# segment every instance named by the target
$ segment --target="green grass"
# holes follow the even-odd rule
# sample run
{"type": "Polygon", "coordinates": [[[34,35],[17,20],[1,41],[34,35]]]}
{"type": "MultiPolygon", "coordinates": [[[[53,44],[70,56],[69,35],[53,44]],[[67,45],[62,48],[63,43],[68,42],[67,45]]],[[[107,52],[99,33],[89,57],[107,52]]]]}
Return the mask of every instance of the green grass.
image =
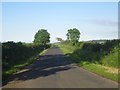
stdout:
{"type": "Polygon", "coordinates": [[[25,61],[21,63],[23,64],[19,64],[15,65],[10,69],[4,72],[3,73],[8,76],[9,75],[13,75],[14,74],[26,66],[27,66],[31,64],[35,61],[36,61],[39,56],[39,55],[43,55],[48,49],[46,49],[41,52],[33,56],[32,56],[27,60],[22,60],[25,61]]]}
{"type": "Polygon", "coordinates": [[[111,53],[106,56],[105,56],[101,59],[101,63],[103,63],[103,65],[110,66],[111,68],[111,66],[116,68],[120,67],[118,66],[120,63],[118,60],[118,48],[116,48],[112,51],[111,52],[111,53]]]}
{"type": "Polygon", "coordinates": [[[48,49],[46,49],[44,50],[38,54],[35,55],[30,57],[28,60],[24,60],[22,61],[26,61],[21,64],[14,65],[13,68],[12,68],[4,73],[9,74],[14,74],[22,68],[26,66],[30,65],[35,61],[36,61],[39,56],[39,55],[43,55],[48,49]]]}
{"type": "Polygon", "coordinates": [[[39,56],[43,54],[46,50],[44,50],[44,48],[48,48],[51,46],[49,45],[36,45],[32,43],[33,44],[18,43],[10,42],[6,42],[4,43],[3,44],[3,53],[2,62],[3,60],[2,67],[2,77],[3,75],[2,79],[3,81],[7,80],[8,77],[14,74],[26,66],[30,65],[31,64],[35,61],[38,60],[39,56]]]}
{"type": "Polygon", "coordinates": [[[43,55],[46,51],[47,52],[48,49],[47,49],[43,50],[43,51],[39,53],[39,55],[43,55]]]}
{"type": "Polygon", "coordinates": [[[73,53],[74,50],[76,50],[76,47],[72,46],[71,46],[68,44],[69,45],[65,44],[60,44],[58,45],[65,55],[66,54],[73,53]]]}
{"type": "Polygon", "coordinates": [[[101,64],[100,65],[99,60],[94,60],[96,59],[95,57],[99,56],[99,51],[98,53],[90,52],[86,52],[89,54],[85,54],[87,53],[83,51],[82,48],[84,44],[85,43],[81,43],[81,45],[77,46],[76,47],[69,44],[62,44],[58,45],[65,55],[69,55],[69,56],[73,62],[74,62],[79,66],[89,71],[97,74],[103,77],[116,81],[118,81],[118,73],[114,73],[108,72],[108,70],[107,69],[102,67],[103,64],[104,66],[105,65],[109,68],[118,68],[117,65],[118,67],[117,63],[118,65],[118,53],[117,51],[119,50],[114,49],[116,50],[110,51],[112,52],[104,57],[105,58],[100,59],[102,62],[101,61],[102,65],[101,64]],[[95,59],[92,61],[93,60],[89,61],[90,60],[86,61],[86,59],[95,59]],[[79,51],[78,52],[74,52],[77,50],[79,49],[79,51]]]}
{"type": "Polygon", "coordinates": [[[39,55],[37,54],[33,56],[32,55],[29,59],[25,60],[22,61],[25,61],[20,64],[17,64],[7,70],[3,71],[3,73],[4,79],[9,77],[10,76],[14,74],[17,74],[15,73],[19,71],[26,66],[30,65],[31,64],[35,61],[36,61],[39,55]]]}
{"type": "Polygon", "coordinates": [[[7,79],[5,80],[7,80],[8,76],[9,78],[10,76],[15,74],[19,71],[26,66],[28,66],[32,64],[33,62],[37,60],[39,56],[44,54],[48,49],[43,50],[42,52],[38,53],[37,54],[32,56],[28,59],[26,60],[22,60],[21,64],[17,64],[7,70],[3,71],[2,73],[4,77],[3,80],[7,79]]]}
{"type": "Polygon", "coordinates": [[[82,62],[85,64],[80,65],[82,64],[79,64],[81,67],[89,71],[97,74],[102,76],[103,77],[113,80],[118,82],[118,73],[111,73],[106,70],[108,69],[106,69],[101,66],[98,65],[100,64],[88,63],[82,62]]]}

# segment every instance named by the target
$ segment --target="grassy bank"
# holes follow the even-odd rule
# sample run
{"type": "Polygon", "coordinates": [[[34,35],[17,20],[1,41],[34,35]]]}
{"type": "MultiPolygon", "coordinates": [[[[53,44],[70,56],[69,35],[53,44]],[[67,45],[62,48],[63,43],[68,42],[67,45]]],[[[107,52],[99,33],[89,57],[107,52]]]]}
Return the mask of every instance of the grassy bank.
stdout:
{"type": "Polygon", "coordinates": [[[110,79],[116,81],[118,81],[118,70],[120,62],[118,62],[118,52],[119,48],[118,45],[118,41],[116,40],[112,40],[114,41],[109,41],[104,44],[92,43],[88,43],[84,42],[84,43],[82,42],[75,46],[74,46],[69,43],[64,42],[60,44],[59,45],[59,46],[64,53],[64,54],[69,56],[73,62],[75,62],[78,66],[82,67],[87,70],[95,73],[102,76],[110,79]]]}
{"type": "Polygon", "coordinates": [[[93,63],[83,62],[79,64],[79,66],[89,71],[97,74],[102,76],[103,77],[116,81],[118,81],[118,69],[116,68],[103,66],[103,65],[93,63]]]}
{"type": "Polygon", "coordinates": [[[48,49],[44,49],[43,51],[38,54],[40,55],[44,55],[44,53],[46,53],[48,49]]]}
{"type": "Polygon", "coordinates": [[[50,45],[36,45],[32,43],[30,44],[18,42],[19,43],[10,42],[6,42],[2,44],[2,50],[3,48],[2,53],[3,51],[2,56],[2,66],[3,70],[2,68],[3,83],[6,79],[7,80],[8,77],[14,74],[26,66],[31,64],[39,58],[39,54],[40,55],[44,52],[41,52],[50,47],[50,45]]]}

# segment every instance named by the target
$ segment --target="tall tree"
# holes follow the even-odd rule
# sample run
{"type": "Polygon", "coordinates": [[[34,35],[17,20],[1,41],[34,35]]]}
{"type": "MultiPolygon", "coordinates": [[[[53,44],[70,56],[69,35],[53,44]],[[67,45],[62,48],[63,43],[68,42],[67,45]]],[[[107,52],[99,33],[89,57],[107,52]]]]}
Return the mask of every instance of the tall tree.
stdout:
{"type": "Polygon", "coordinates": [[[62,42],[63,40],[64,39],[58,37],[56,38],[58,42],[59,41],[62,42]]]}
{"type": "Polygon", "coordinates": [[[67,35],[66,33],[67,37],[67,40],[71,41],[73,45],[76,45],[78,43],[80,36],[80,31],[78,29],[74,28],[73,29],[69,29],[67,35]]]}
{"type": "Polygon", "coordinates": [[[34,38],[34,41],[33,42],[37,44],[44,44],[44,45],[50,42],[49,38],[50,40],[50,35],[47,31],[46,29],[42,29],[38,30],[39,31],[35,34],[34,38]]]}

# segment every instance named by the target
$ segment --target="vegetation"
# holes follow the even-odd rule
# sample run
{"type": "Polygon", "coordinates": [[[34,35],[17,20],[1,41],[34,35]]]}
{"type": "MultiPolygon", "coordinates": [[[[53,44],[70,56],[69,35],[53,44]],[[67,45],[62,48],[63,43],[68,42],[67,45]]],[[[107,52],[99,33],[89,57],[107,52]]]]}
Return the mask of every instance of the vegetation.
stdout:
{"type": "Polygon", "coordinates": [[[3,76],[3,81],[4,81],[11,75],[15,73],[24,67],[24,66],[29,65],[32,63],[33,63],[33,61],[37,60],[38,56],[39,58],[39,53],[43,51],[45,49],[50,47],[50,45],[40,45],[31,43],[29,44],[18,42],[19,43],[11,42],[6,42],[2,44],[2,70],[3,68],[2,72],[3,76]]]}
{"type": "MultiPolygon", "coordinates": [[[[88,70],[98,74],[116,81],[118,81],[118,72],[116,72],[120,66],[119,67],[120,62],[118,60],[118,51],[120,50],[119,46],[120,44],[120,40],[105,40],[105,43],[96,43],[96,41],[94,42],[79,42],[80,34],[79,30],[75,28],[71,29],[69,29],[67,35],[67,40],[65,41],[61,39],[63,38],[55,38],[62,43],[59,44],[59,43],[51,46],[53,47],[57,47],[55,46],[58,45],[60,47],[64,54],[70,57],[72,61],[76,63],[80,66],[88,70]]],[[[30,43],[28,44],[20,42],[16,43],[11,41],[12,42],[8,42],[2,43],[2,66],[3,72],[2,70],[3,77],[3,81],[7,79],[8,77],[9,76],[15,73],[24,67],[24,66],[29,65],[35,61],[39,56],[40,55],[44,54],[51,45],[47,43],[51,42],[50,41],[50,35],[45,29],[41,29],[35,34],[33,43],[30,43]]]]}
{"type": "Polygon", "coordinates": [[[44,49],[43,51],[38,54],[40,55],[44,55],[47,51],[49,49],[44,49]]]}
{"type": "Polygon", "coordinates": [[[64,53],[65,54],[69,56],[73,62],[77,63],[80,66],[88,70],[103,76],[117,81],[118,79],[118,73],[119,72],[113,73],[115,69],[116,70],[118,71],[118,67],[119,69],[120,67],[117,65],[120,64],[120,62],[118,62],[118,52],[119,48],[118,43],[119,45],[119,40],[107,40],[109,41],[105,41],[107,42],[102,44],[90,42],[89,43],[85,42],[80,42],[75,46],[71,45],[71,43],[67,41],[66,42],[62,42],[59,46],[64,53]],[[113,72],[109,72],[111,69],[113,72]]]}
{"type": "Polygon", "coordinates": [[[113,80],[116,81],[118,81],[118,69],[117,69],[110,67],[105,67],[99,64],[91,63],[87,62],[83,62],[81,67],[87,70],[102,76],[113,80]]]}
{"type": "Polygon", "coordinates": [[[35,34],[34,39],[34,43],[37,44],[43,44],[44,45],[50,42],[49,38],[50,40],[50,34],[46,31],[48,30],[42,29],[41,29],[35,34]]]}
{"type": "Polygon", "coordinates": [[[78,42],[80,37],[80,33],[78,29],[74,28],[73,29],[69,29],[67,35],[66,33],[67,37],[67,40],[71,41],[73,45],[76,45],[78,42]]]}
{"type": "Polygon", "coordinates": [[[104,56],[101,60],[101,62],[103,65],[117,68],[120,68],[119,64],[120,64],[119,60],[118,62],[118,57],[119,51],[118,53],[119,48],[117,47],[116,47],[112,50],[111,50],[109,54],[104,56]]]}
{"type": "Polygon", "coordinates": [[[64,39],[58,37],[56,38],[58,42],[59,41],[62,42],[63,40],[64,39]]]}
{"type": "Polygon", "coordinates": [[[65,55],[69,55],[73,53],[78,47],[71,45],[73,44],[69,41],[65,41],[59,44],[58,45],[65,55]]]}
{"type": "Polygon", "coordinates": [[[16,43],[12,41],[10,41],[2,43],[2,67],[3,71],[2,69],[3,81],[4,81],[11,75],[15,73],[24,67],[24,66],[32,64],[39,56],[40,55],[45,54],[43,53],[47,50],[46,49],[50,47],[50,44],[47,44],[51,41],[49,40],[50,38],[50,34],[46,31],[48,30],[42,29],[41,29],[35,34],[34,38],[35,37],[33,42],[35,43],[24,43],[20,42],[16,43]]]}

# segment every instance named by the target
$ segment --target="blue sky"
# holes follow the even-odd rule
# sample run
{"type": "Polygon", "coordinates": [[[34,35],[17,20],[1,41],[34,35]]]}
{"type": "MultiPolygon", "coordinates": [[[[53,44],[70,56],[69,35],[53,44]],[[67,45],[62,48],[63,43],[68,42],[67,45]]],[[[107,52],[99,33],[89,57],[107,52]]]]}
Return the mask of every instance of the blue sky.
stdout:
{"type": "Polygon", "coordinates": [[[77,28],[81,32],[80,41],[92,40],[99,39],[111,39],[118,38],[118,28],[117,24],[118,20],[118,3],[116,2],[96,2],[98,3],[92,2],[75,2],[77,3],[69,2],[43,2],[5,2],[3,3],[2,4],[2,27],[3,25],[2,34],[2,41],[14,41],[31,42],[34,40],[34,36],[36,32],[40,29],[47,29],[48,31],[51,35],[51,42],[56,42],[56,37],[60,37],[64,39],[66,39],[66,34],[68,29],[73,28],[77,28]]]}

